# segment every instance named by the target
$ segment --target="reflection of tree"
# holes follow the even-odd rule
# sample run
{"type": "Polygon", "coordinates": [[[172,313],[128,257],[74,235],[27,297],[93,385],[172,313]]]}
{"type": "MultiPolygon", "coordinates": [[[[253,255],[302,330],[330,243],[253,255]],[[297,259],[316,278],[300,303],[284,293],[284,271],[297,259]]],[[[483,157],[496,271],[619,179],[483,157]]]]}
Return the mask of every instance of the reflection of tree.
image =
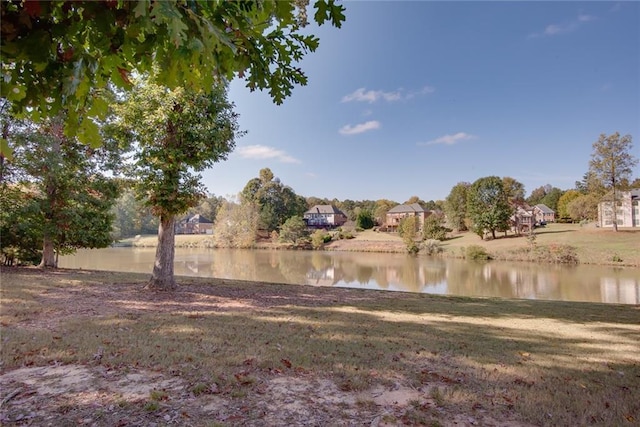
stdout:
{"type": "Polygon", "coordinates": [[[421,281],[424,286],[429,285],[436,285],[441,283],[446,280],[446,264],[443,262],[437,262],[437,264],[426,264],[422,266],[421,271],[421,281]]]}
{"type": "Polygon", "coordinates": [[[302,284],[306,283],[306,276],[309,269],[309,262],[291,262],[291,259],[284,253],[288,251],[280,251],[279,270],[284,278],[286,283],[291,283],[302,284]]]}
{"type": "Polygon", "coordinates": [[[361,284],[368,284],[371,280],[373,273],[373,268],[369,266],[361,266],[358,270],[356,274],[357,278],[357,281],[361,284]]]}
{"type": "Polygon", "coordinates": [[[313,268],[318,271],[324,270],[332,266],[332,260],[331,256],[326,254],[319,251],[313,251],[311,258],[311,264],[313,268]]]}
{"type": "Polygon", "coordinates": [[[411,256],[407,256],[401,266],[395,268],[394,275],[398,278],[397,283],[401,289],[411,292],[419,292],[421,285],[419,282],[419,266],[417,257],[411,256]]]}

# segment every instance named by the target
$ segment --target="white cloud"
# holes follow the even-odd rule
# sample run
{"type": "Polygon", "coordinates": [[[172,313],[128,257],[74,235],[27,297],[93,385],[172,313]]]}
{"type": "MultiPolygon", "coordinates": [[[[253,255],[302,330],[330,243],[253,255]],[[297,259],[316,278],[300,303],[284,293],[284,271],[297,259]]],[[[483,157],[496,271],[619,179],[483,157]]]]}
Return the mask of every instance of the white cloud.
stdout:
{"type": "Polygon", "coordinates": [[[424,95],[435,92],[435,88],[428,86],[424,86],[423,88],[417,91],[407,92],[403,89],[399,89],[395,91],[387,92],[380,90],[368,90],[365,88],[359,88],[353,92],[344,96],[340,101],[344,103],[354,101],[359,102],[363,102],[374,103],[380,100],[383,100],[389,102],[404,100],[412,98],[418,95],[424,95]]]}
{"type": "Polygon", "coordinates": [[[449,145],[453,145],[459,142],[474,139],[478,137],[464,132],[459,132],[452,135],[447,134],[438,138],[422,143],[418,143],[418,145],[431,145],[440,144],[449,145]]]}
{"type": "Polygon", "coordinates": [[[251,146],[239,147],[236,152],[243,158],[250,159],[275,159],[284,163],[301,163],[301,161],[289,155],[284,151],[271,147],[260,145],[249,145],[251,146]]]}
{"type": "Polygon", "coordinates": [[[538,32],[529,34],[527,38],[534,38],[552,36],[568,33],[572,32],[576,30],[581,26],[588,22],[594,21],[596,18],[595,16],[581,13],[576,18],[568,22],[561,24],[551,24],[546,26],[542,32],[538,32]]]}
{"type": "Polygon", "coordinates": [[[376,121],[367,121],[367,122],[359,124],[352,126],[350,124],[346,125],[339,129],[339,133],[343,135],[351,135],[358,134],[377,129],[379,129],[381,126],[380,122],[376,121]]]}
{"type": "Polygon", "coordinates": [[[594,16],[585,14],[580,14],[578,17],[578,21],[581,22],[588,22],[594,20],[595,18],[594,16]]]}
{"type": "Polygon", "coordinates": [[[381,91],[367,90],[364,88],[360,88],[350,94],[346,95],[342,98],[342,102],[349,102],[353,101],[373,103],[381,99],[388,101],[395,101],[400,99],[402,97],[398,91],[394,92],[387,92],[381,91]]]}

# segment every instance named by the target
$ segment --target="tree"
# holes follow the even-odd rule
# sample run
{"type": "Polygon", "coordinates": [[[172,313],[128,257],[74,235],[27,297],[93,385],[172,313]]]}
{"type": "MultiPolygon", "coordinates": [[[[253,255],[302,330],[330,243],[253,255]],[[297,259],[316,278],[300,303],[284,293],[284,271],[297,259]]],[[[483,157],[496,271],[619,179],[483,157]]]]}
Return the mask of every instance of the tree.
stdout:
{"type": "Polygon", "coordinates": [[[338,201],[334,199],[335,206],[339,208],[347,217],[351,221],[355,221],[357,215],[355,211],[357,205],[355,201],[348,199],[343,200],[345,201],[338,201]]]}
{"type": "Polygon", "coordinates": [[[398,232],[406,246],[407,250],[410,254],[416,254],[419,250],[419,246],[416,244],[415,237],[419,224],[418,220],[416,216],[407,216],[409,217],[402,218],[398,226],[398,232]]]}
{"type": "Polygon", "coordinates": [[[0,249],[5,258],[5,262],[9,262],[12,266],[15,261],[36,264],[42,259],[42,250],[43,244],[42,229],[38,227],[41,217],[38,207],[38,203],[33,199],[34,194],[18,185],[4,181],[0,185],[0,249]]]}
{"type": "Polygon", "coordinates": [[[558,201],[564,192],[560,189],[556,187],[551,187],[547,193],[538,203],[543,204],[557,212],[558,201]]]}
{"type": "Polygon", "coordinates": [[[598,197],[593,194],[589,194],[585,195],[581,195],[568,203],[567,208],[567,212],[569,217],[576,221],[589,220],[593,220],[597,218],[598,212],[597,214],[598,197]]]}
{"type": "Polygon", "coordinates": [[[240,204],[226,201],[221,205],[217,215],[213,230],[214,242],[217,247],[250,248],[255,242],[258,226],[259,217],[257,207],[253,204],[249,202],[244,202],[240,204]]]}
{"type": "Polygon", "coordinates": [[[443,226],[444,218],[442,213],[434,213],[425,218],[423,226],[423,238],[426,240],[432,239],[433,240],[438,240],[442,241],[446,239],[447,233],[452,230],[447,228],[443,226]]]}
{"type": "Polygon", "coordinates": [[[368,210],[361,210],[358,214],[356,220],[356,226],[366,230],[373,228],[375,224],[372,212],[368,210]]]}
{"type": "Polygon", "coordinates": [[[577,190],[584,194],[595,194],[604,195],[606,190],[602,183],[597,176],[593,171],[589,170],[583,176],[582,181],[576,181],[575,186],[577,190]]]}
{"type": "Polygon", "coordinates": [[[13,219],[21,224],[16,228],[23,230],[16,233],[15,227],[9,234],[17,239],[22,250],[32,253],[35,249],[24,247],[36,237],[42,246],[40,267],[57,268],[57,256],[61,253],[72,253],[78,248],[99,248],[108,246],[111,242],[112,216],[111,209],[116,199],[118,189],[115,181],[104,174],[117,169],[118,147],[113,144],[106,144],[98,149],[93,149],[63,134],[63,117],[44,120],[38,125],[25,120],[7,135],[15,148],[15,153],[9,165],[13,174],[14,188],[22,192],[18,210],[11,209],[21,216],[13,219]]]}
{"type": "Polygon", "coordinates": [[[138,150],[135,156],[134,174],[137,178],[136,185],[137,194],[159,219],[158,242],[152,276],[149,283],[150,289],[171,290],[176,288],[173,266],[174,258],[175,222],[176,216],[184,213],[199,202],[206,194],[198,173],[217,162],[225,159],[235,146],[235,139],[243,134],[238,131],[237,114],[233,112],[233,105],[227,100],[226,87],[220,84],[205,92],[196,92],[181,88],[171,90],[150,81],[139,81],[135,88],[123,103],[117,107],[118,117],[117,126],[126,139],[137,142],[138,150]]]}
{"type": "Polygon", "coordinates": [[[538,187],[531,192],[530,196],[526,199],[527,203],[531,205],[535,205],[541,203],[541,200],[545,197],[547,193],[552,187],[548,184],[547,185],[538,187]]]}
{"type": "Polygon", "coordinates": [[[465,221],[467,214],[467,194],[470,184],[466,182],[460,182],[454,186],[445,200],[445,211],[447,219],[451,227],[457,231],[464,231],[467,229],[465,221]]]}
{"type": "MultiPolygon", "coordinates": [[[[279,104],[291,93],[294,86],[307,84],[307,77],[297,65],[308,53],[317,50],[319,39],[306,31],[308,0],[285,1],[269,0],[257,2],[195,1],[178,0],[166,1],[43,1],[4,1],[0,3],[2,20],[1,41],[3,77],[0,90],[13,104],[15,111],[26,114],[36,122],[41,117],[56,117],[60,111],[66,111],[65,135],[77,135],[82,142],[98,144],[101,139],[94,118],[104,118],[109,103],[102,90],[112,85],[131,91],[134,87],[131,76],[154,74],[158,84],[169,88],[188,87],[195,92],[207,93],[221,80],[230,80],[236,75],[245,79],[250,90],[268,89],[273,101],[279,104]]],[[[313,20],[321,25],[327,21],[339,28],[345,19],[344,8],[333,0],[318,0],[313,5],[313,20]]],[[[3,139],[2,153],[9,151],[3,139]]]]}
{"type": "Polygon", "coordinates": [[[260,224],[260,228],[264,230],[271,231],[277,230],[287,219],[293,216],[302,216],[307,209],[306,199],[296,194],[290,187],[283,185],[279,178],[274,178],[272,171],[268,168],[263,168],[259,173],[259,177],[251,179],[245,186],[241,193],[242,199],[255,204],[259,208],[260,224]]]}
{"type": "Polygon", "coordinates": [[[568,207],[571,202],[577,198],[583,195],[580,191],[576,190],[567,190],[559,199],[557,204],[558,210],[557,208],[558,218],[571,218],[568,207]]]}
{"type": "Polygon", "coordinates": [[[511,214],[511,209],[508,202],[507,195],[504,190],[502,181],[499,177],[493,176],[478,179],[469,187],[467,195],[468,211],[469,218],[472,222],[474,232],[484,239],[484,231],[490,231],[494,240],[496,231],[504,230],[508,225],[508,221],[511,214]]]}
{"type": "Polygon", "coordinates": [[[389,210],[394,207],[398,205],[398,203],[390,200],[385,199],[381,199],[377,201],[376,200],[374,212],[375,221],[379,224],[386,224],[386,215],[389,210]]]}
{"type": "Polygon", "coordinates": [[[301,239],[308,237],[309,233],[306,224],[301,216],[293,216],[288,219],[284,223],[281,228],[279,236],[279,240],[283,242],[290,242],[295,244],[299,243],[301,239]]]}
{"type": "Polygon", "coordinates": [[[216,217],[219,209],[226,199],[220,196],[216,197],[216,196],[212,194],[204,198],[195,206],[189,209],[187,213],[191,215],[199,214],[212,221],[215,222],[216,217]]]}
{"type": "Polygon", "coordinates": [[[522,183],[511,177],[502,177],[503,187],[508,199],[509,203],[515,206],[521,206],[524,202],[525,191],[524,186],[522,183]]]}
{"type": "Polygon", "coordinates": [[[126,188],[122,189],[120,197],[117,200],[111,211],[114,216],[112,235],[113,240],[117,240],[141,234],[151,234],[157,232],[159,224],[157,217],[153,215],[150,207],[144,205],[142,201],[137,199],[135,191],[131,187],[131,183],[126,188]]]}
{"type": "Polygon", "coordinates": [[[601,134],[598,140],[593,145],[593,150],[589,164],[590,170],[612,194],[612,202],[614,206],[612,210],[613,216],[613,228],[617,233],[617,210],[615,205],[617,202],[617,192],[621,180],[629,177],[638,161],[631,153],[632,145],[633,147],[631,135],[620,136],[619,132],[609,135],[601,134]]]}

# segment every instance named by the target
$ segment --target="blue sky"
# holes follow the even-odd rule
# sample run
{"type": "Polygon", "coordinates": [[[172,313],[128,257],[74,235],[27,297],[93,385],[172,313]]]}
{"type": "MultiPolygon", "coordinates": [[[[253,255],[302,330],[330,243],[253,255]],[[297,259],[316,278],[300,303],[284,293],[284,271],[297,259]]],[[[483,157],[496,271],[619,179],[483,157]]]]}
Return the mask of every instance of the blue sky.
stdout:
{"type": "MultiPolygon", "coordinates": [[[[390,199],[402,203],[414,194],[425,200],[444,199],[456,183],[491,175],[512,176],[524,184],[527,194],[545,183],[567,190],[587,171],[593,143],[601,133],[631,134],[634,138],[633,154],[640,159],[640,2],[345,2],[347,20],[341,30],[326,26],[309,30],[320,37],[320,48],[300,63],[310,79],[306,87],[297,87],[283,105],[274,105],[267,93],[247,91],[242,80],[232,81],[229,95],[240,115],[239,124],[248,134],[240,139],[230,157],[202,175],[209,192],[226,197],[237,194],[265,166],[299,195],[356,200],[390,199]]],[[[634,177],[640,176],[640,168],[636,168],[634,177]]]]}

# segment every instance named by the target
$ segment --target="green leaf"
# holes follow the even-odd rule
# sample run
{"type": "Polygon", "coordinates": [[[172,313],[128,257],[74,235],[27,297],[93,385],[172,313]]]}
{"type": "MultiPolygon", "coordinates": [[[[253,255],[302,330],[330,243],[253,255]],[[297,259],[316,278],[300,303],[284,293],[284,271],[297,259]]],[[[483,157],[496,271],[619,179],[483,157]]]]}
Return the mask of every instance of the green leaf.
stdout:
{"type": "Polygon", "coordinates": [[[13,151],[8,142],[9,141],[4,138],[0,138],[0,155],[8,160],[13,160],[13,151]]]}
{"type": "Polygon", "coordinates": [[[89,116],[95,116],[100,118],[104,118],[108,111],[109,105],[106,99],[96,95],[93,99],[91,106],[88,112],[89,116]]]}
{"type": "Polygon", "coordinates": [[[134,9],[134,15],[137,19],[138,18],[142,16],[146,16],[148,13],[150,5],[150,0],[138,0],[134,9]]]}
{"type": "Polygon", "coordinates": [[[77,135],[79,141],[85,144],[89,145],[93,148],[99,148],[102,144],[102,139],[100,135],[98,126],[89,118],[85,118],[81,123],[78,128],[77,135]]]}
{"type": "Polygon", "coordinates": [[[26,89],[22,86],[12,86],[14,87],[10,90],[4,93],[4,94],[9,101],[19,101],[25,98],[26,94],[26,89]]]}

